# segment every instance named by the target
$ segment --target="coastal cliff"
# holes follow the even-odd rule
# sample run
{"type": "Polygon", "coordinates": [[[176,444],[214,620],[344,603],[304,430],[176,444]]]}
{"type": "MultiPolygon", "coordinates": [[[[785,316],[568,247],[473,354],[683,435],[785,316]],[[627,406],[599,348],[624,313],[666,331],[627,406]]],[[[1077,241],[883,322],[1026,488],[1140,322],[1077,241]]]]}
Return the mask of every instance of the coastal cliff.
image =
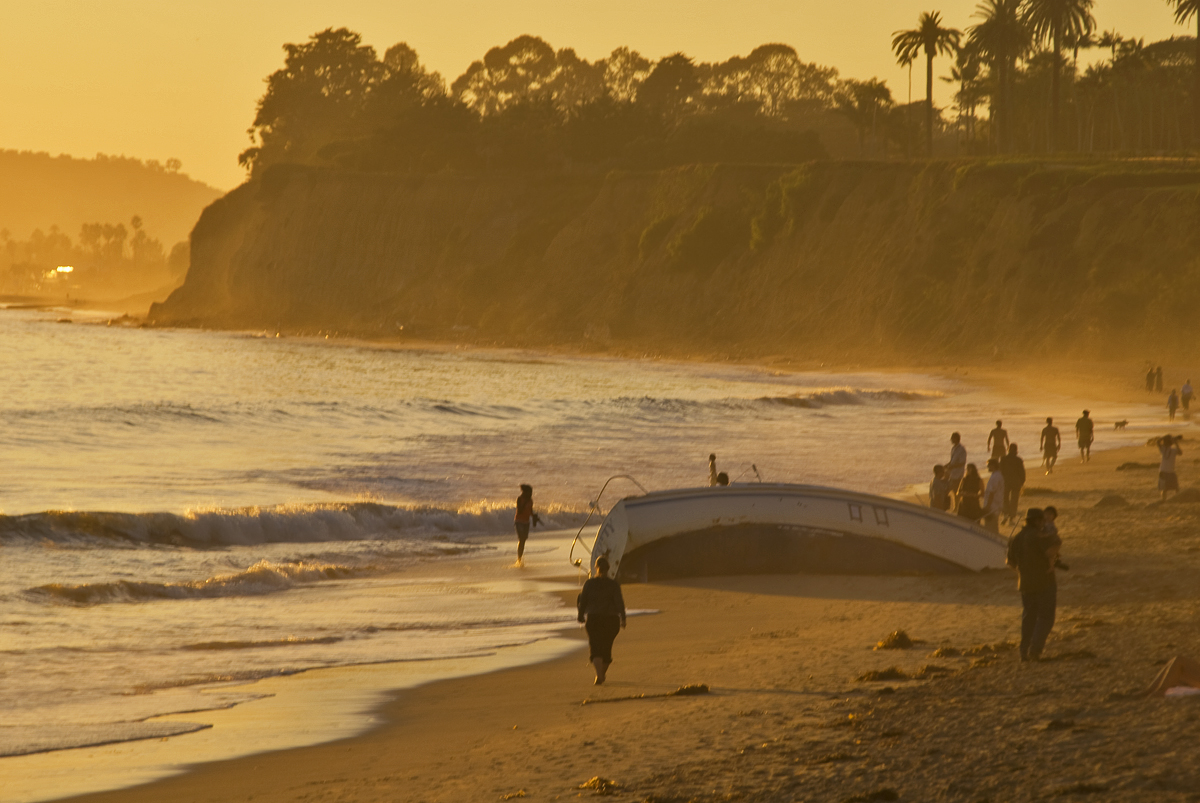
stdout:
{"type": "Polygon", "coordinates": [[[322,331],[389,337],[452,338],[511,345],[613,345],[659,352],[752,355],[982,357],[1046,353],[1155,355],[1185,352],[1200,296],[1200,163],[1071,163],[1069,162],[812,163],[804,166],[694,166],[655,172],[394,176],[279,165],[207,207],[191,235],[191,265],[185,284],[149,314],[154,324],[322,331]]]}

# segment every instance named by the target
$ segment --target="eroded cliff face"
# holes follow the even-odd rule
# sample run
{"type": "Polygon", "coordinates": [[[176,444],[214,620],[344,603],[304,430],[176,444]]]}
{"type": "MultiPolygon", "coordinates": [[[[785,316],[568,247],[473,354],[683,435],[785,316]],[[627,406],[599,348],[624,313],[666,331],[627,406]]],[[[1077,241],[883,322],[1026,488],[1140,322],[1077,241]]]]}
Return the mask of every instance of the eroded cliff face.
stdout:
{"type": "Polygon", "coordinates": [[[1026,162],[928,164],[816,163],[799,168],[699,166],[646,174],[429,176],[413,178],[279,167],[209,206],[193,231],[191,268],[185,284],[149,315],[157,324],[268,328],[437,338],[466,333],[471,339],[520,345],[607,343],[667,352],[913,357],[922,363],[950,356],[1032,353],[1159,355],[1187,352],[1200,299],[1200,165],[1052,165],[1026,162]]]}

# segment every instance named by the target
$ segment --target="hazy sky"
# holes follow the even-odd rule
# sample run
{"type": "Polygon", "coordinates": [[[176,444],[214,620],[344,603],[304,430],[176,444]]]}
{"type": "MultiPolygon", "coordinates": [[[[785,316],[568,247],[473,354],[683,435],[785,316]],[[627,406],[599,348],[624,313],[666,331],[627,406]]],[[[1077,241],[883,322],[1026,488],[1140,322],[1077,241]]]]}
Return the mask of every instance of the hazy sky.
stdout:
{"type": "MultiPolygon", "coordinates": [[[[920,10],[940,9],[948,25],[966,28],[977,0],[855,0],[608,0],[511,0],[501,3],[478,0],[323,0],[206,0],[192,3],[158,0],[15,0],[5,3],[0,36],[0,147],[87,156],[100,152],[154,159],[180,158],[189,174],[226,190],[244,178],[235,156],[248,144],[245,132],[263,89],[262,78],[282,64],[282,42],[297,42],[326,27],[349,26],[380,51],[406,40],[429,66],[451,81],[489,48],[525,33],[540,35],[557,48],[569,46],[592,61],[625,44],[654,59],[679,50],[703,61],[722,60],[766,42],[791,43],[803,59],[837,67],[843,77],[887,79],[897,99],[907,99],[907,73],[897,68],[888,48],[893,30],[913,27],[920,10]]],[[[1099,27],[1151,40],[1189,32],[1177,27],[1164,0],[1096,0],[1099,27]]],[[[923,93],[923,77],[914,75],[914,97],[923,93]]],[[[938,81],[939,103],[949,96],[949,86],[938,81]]],[[[942,60],[939,75],[948,74],[948,61],[942,60]]]]}

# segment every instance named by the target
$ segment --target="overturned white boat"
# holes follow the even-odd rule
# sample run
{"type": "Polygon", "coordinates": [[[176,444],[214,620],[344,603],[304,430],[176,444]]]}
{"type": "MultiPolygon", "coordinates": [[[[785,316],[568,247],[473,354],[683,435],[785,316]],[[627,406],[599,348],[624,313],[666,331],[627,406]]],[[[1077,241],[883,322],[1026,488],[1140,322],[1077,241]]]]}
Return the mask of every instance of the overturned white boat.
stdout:
{"type": "Polygon", "coordinates": [[[618,500],[600,526],[591,554],[592,566],[601,555],[609,560],[611,574],[626,581],[743,574],[790,573],[892,575],[965,572],[1005,567],[1006,540],[965,519],[922,506],[873,495],[820,486],[763,483],[660,491],[618,500]]]}

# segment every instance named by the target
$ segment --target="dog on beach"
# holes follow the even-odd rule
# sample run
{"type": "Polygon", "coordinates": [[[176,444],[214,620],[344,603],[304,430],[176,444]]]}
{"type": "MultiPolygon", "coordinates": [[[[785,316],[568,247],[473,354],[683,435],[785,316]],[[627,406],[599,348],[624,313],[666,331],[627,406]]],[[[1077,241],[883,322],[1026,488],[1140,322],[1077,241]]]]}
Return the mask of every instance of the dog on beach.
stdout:
{"type": "Polygon", "coordinates": [[[1124,431],[1128,423],[1128,419],[1114,422],[1114,431],[1124,431]]]}

